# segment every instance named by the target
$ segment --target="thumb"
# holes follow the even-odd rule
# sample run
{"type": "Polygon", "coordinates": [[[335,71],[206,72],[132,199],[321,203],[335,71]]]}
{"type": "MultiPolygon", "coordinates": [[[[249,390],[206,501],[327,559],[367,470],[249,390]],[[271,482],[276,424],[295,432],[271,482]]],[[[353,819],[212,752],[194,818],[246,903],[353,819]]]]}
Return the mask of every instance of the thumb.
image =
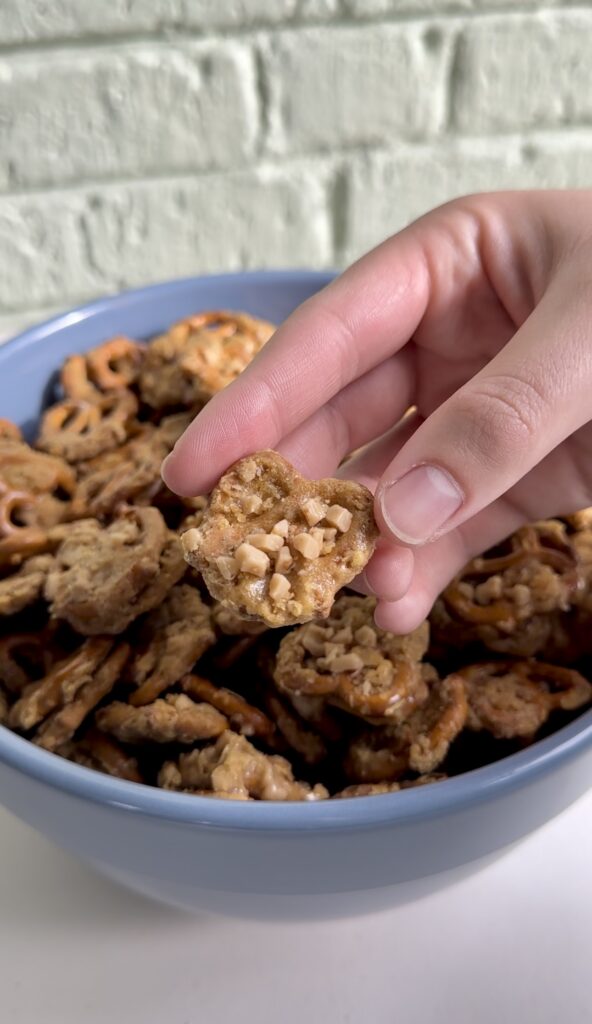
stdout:
{"type": "MultiPolygon", "coordinates": [[[[383,474],[376,491],[376,516],[384,536],[416,546],[434,539],[461,525],[513,486],[561,442],[590,419],[589,393],[592,382],[592,347],[587,340],[585,290],[565,289],[556,284],[510,341],[493,360],[430,415],[397,454],[383,474]]],[[[570,495],[558,494],[556,511],[570,499],[570,495]]]]}

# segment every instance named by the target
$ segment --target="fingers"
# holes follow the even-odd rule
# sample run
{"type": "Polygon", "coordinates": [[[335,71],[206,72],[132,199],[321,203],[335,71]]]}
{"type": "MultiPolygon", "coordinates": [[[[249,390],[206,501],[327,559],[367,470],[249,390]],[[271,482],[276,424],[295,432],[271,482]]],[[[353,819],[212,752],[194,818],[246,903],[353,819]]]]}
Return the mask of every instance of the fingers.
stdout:
{"type": "Polygon", "coordinates": [[[535,311],[498,355],[421,424],[387,467],[377,488],[375,512],[384,537],[410,544],[422,544],[460,526],[506,492],[554,448],[590,418],[589,397],[592,380],[592,347],[588,340],[589,290],[557,278],[535,311]]]}
{"type": "Polygon", "coordinates": [[[282,439],[277,448],[296,468],[312,479],[333,474],[345,456],[386,431],[401,418],[411,403],[414,389],[414,373],[412,353],[408,348],[387,360],[350,384],[291,433],[282,439]]]}
{"type": "Polygon", "coordinates": [[[408,341],[421,319],[428,301],[429,287],[424,250],[426,227],[404,231],[365,257],[293,313],[238,380],[211,400],[178,442],[162,469],[166,484],[181,495],[206,493],[229,465],[247,453],[274,446],[308,420],[352,382],[385,361],[408,341]]]}
{"type": "Polygon", "coordinates": [[[413,549],[413,564],[412,577],[405,592],[398,597],[394,597],[396,588],[383,583],[382,588],[377,591],[379,598],[375,616],[376,622],[379,627],[398,634],[405,634],[416,628],[428,616],[437,597],[456,574],[460,572],[471,558],[502,540],[522,524],[525,519],[511,502],[500,499],[462,527],[444,535],[432,543],[413,549]]]}

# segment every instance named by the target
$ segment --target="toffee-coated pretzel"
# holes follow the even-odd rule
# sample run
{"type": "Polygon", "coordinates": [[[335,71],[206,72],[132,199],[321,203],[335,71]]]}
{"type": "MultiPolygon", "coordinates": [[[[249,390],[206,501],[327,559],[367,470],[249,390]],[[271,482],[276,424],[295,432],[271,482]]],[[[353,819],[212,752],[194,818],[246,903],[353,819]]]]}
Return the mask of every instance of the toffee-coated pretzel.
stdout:
{"type": "Polygon", "coordinates": [[[95,401],[67,399],[49,408],[43,415],[37,445],[43,450],[62,457],[74,463],[88,459],[114,448],[125,441],[138,408],[137,400],[131,392],[123,391],[102,395],[95,401]]]}
{"type": "Polygon", "coordinates": [[[474,625],[494,625],[511,622],[516,616],[516,603],[509,597],[501,596],[488,603],[480,604],[463,588],[463,583],[470,582],[475,586],[480,581],[518,569],[530,563],[549,566],[563,580],[566,595],[575,595],[582,584],[576,557],[567,537],[562,536],[560,523],[542,522],[521,528],[509,538],[510,551],[505,554],[489,556],[485,555],[474,558],[444,592],[443,599],[447,608],[456,618],[474,625]]]}
{"type": "Polygon", "coordinates": [[[241,695],[224,687],[217,686],[209,680],[195,674],[189,674],[182,679],[181,684],[183,691],[196,700],[206,702],[225,715],[233,729],[248,737],[254,736],[267,739],[273,734],[275,727],[273,723],[262,711],[248,703],[241,695]]]}
{"type": "Polygon", "coordinates": [[[483,662],[460,668],[456,674],[463,679],[467,691],[469,711],[467,725],[474,731],[486,730],[498,738],[522,737],[531,739],[554,711],[574,710],[583,706],[592,699],[592,684],[578,671],[529,659],[515,661],[508,660],[483,662]]]}
{"type": "Polygon", "coordinates": [[[88,352],[86,355],[74,354],[65,361],[61,373],[61,383],[63,392],[68,399],[93,402],[99,398],[102,392],[126,390],[137,378],[144,352],[144,346],[124,336],[116,336],[88,352]]]}

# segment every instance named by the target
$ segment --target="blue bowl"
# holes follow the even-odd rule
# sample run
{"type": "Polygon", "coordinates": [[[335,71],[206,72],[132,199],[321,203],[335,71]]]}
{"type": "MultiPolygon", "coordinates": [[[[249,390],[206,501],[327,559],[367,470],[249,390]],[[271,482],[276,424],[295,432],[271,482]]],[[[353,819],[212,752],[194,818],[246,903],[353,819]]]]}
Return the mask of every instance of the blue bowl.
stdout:
{"type": "MultiPolygon", "coordinates": [[[[592,712],[587,712],[564,728],[527,749],[494,764],[438,784],[381,796],[307,804],[240,803],[176,794],[107,777],[54,756],[0,727],[0,800],[14,814],[105,875],[137,891],[180,907],[248,917],[327,917],[387,907],[439,887],[483,865],[562,811],[587,789],[592,765],[592,712]]],[[[33,431],[53,374],[68,354],[86,350],[117,332],[146,338],[166,328],[172,321],[203,308],[235,308],[278,321],[332,278],[330,274],[311,272],[261,272],[182,280],[158,285],[95,302],[29,330],[0,348],[0,414],[33,431]]]]}

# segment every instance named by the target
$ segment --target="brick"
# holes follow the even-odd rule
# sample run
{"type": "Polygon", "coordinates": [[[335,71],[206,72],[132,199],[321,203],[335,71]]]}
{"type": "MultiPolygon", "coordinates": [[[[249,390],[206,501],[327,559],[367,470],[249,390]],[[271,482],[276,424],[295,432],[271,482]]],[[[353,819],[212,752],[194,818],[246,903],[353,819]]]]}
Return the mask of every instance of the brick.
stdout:
{"type": "Polygon", "coordinates": [[[285,170],[261,167],[258,171],[141,183],[0,199],[0,250],[5,265],[0,279],[0,315],[30,307],[69,303],[125,287],[186,274],[263,267],[326,265],[332,261],[330,227],[325,207],[326,186],[323,171],[300,166],[285,170]]]}
{"type": "Polygon", "coordinates": [[[323,151],[331,148],[390,142],[399,137],[416,137],[437,132],[445,124],[445,84],[450,42],[448,32],[435,26],[417,25],[372,25],[359,27],[328,27],[277,34],[264,55],[271,97],[270,119],[273,127],[269,142],[273,152],[323,151]]]}
{"type": "Polygon", "coordinates": [[[65,51],[48,55],[5,58],[0,64],[0,187],[29,187],[105,176],[177,172],[236,165],[252,153],[257,127],[257,103],[253,69],[249,51],[239,43],[200,43],[177,48],[168,45],[123,47],[85,52],[65,51]]]}
{"type": "Polygon", "coordinates": [[[298,0],[185,0],[183,10],[184,24],[206,31],[213,28],[231,28],[255,26],[261,24],[281,23],[295,15],[298,7],[298,0]]]}
{"type": "Polygon", "coordinates": [[[2,267],[0,278],[0,313],[41,306],[68,300],[70,296],[91,295],[100,290],[100,280],[87,262],[79,225],[83,204],[81,197],[76,195],[29,196],[18,199],[0,199],[0,248],[2,267]]]}
{"type": "Polygon", "coordinates": [[[346,236],[339,262],[348,263],[425,212],[453,198],[475,192],[520,188],[569,187],[587,187],[592,179],[592,137],[583,133],[575,138],[550,137],[526,142],[502,140],[496,142],[444,144],[433,147],[401,147],[397,154],[376,154],[370,157],[352,159],[345,216],[346,236]]]}
{"type": "Polygon", "coordinates": [[[220,3],[215,0],[185,0],[183,12],[184,24],[205,31],[219,28],[242,29],[254,28],[264,25],[273,26],[293,22],[325,20],[340,13],[339,0],[224,0],[220,3]]]}
{"type": "Polygon", "coordinates": [[[439,13],[450,10],[470,10],[473,6],[473,0],[344,0],[345,10],[354,17],[367,18],[402,13],[419,15],[427,13],[439,13]]]}
{"type": "Polygon", "coordinates": [[[126,34],[137,31],[163,31],[177,24],[181,13],[183,0],[79,0],[0,0],[0,42],[10,44],[62,38],[80,38],[86,35],[126,34]]]}
{"type": "MultiPolygon", "coordinates": [[[[427,14],[460,13],[475,11],[493,10],[497,8],[510,9],[512,0],[343,0],[345,10],[349,15],[362,19],[399,14],[414,15],[420,17],[427,14]]],[[[518,7],[522,9],[540,8],[542,0],[520,0],[518,7]]],[[[564,0],[545,0],[545,8],[560,5],[564,0]]]]}
{"type": "Polygon", "coordinates": [[[553,127],[568,123],[584,122],[592,116],[592,62],[590,58],[590,41],[592,30],[592,15],[584,12],[566,14],[498,17],[475,22],[462,33],[455,63],[452,113],[454,125],[461,131],[478,134],[499,131],[514,131],[531,128],[553,127]]]}

